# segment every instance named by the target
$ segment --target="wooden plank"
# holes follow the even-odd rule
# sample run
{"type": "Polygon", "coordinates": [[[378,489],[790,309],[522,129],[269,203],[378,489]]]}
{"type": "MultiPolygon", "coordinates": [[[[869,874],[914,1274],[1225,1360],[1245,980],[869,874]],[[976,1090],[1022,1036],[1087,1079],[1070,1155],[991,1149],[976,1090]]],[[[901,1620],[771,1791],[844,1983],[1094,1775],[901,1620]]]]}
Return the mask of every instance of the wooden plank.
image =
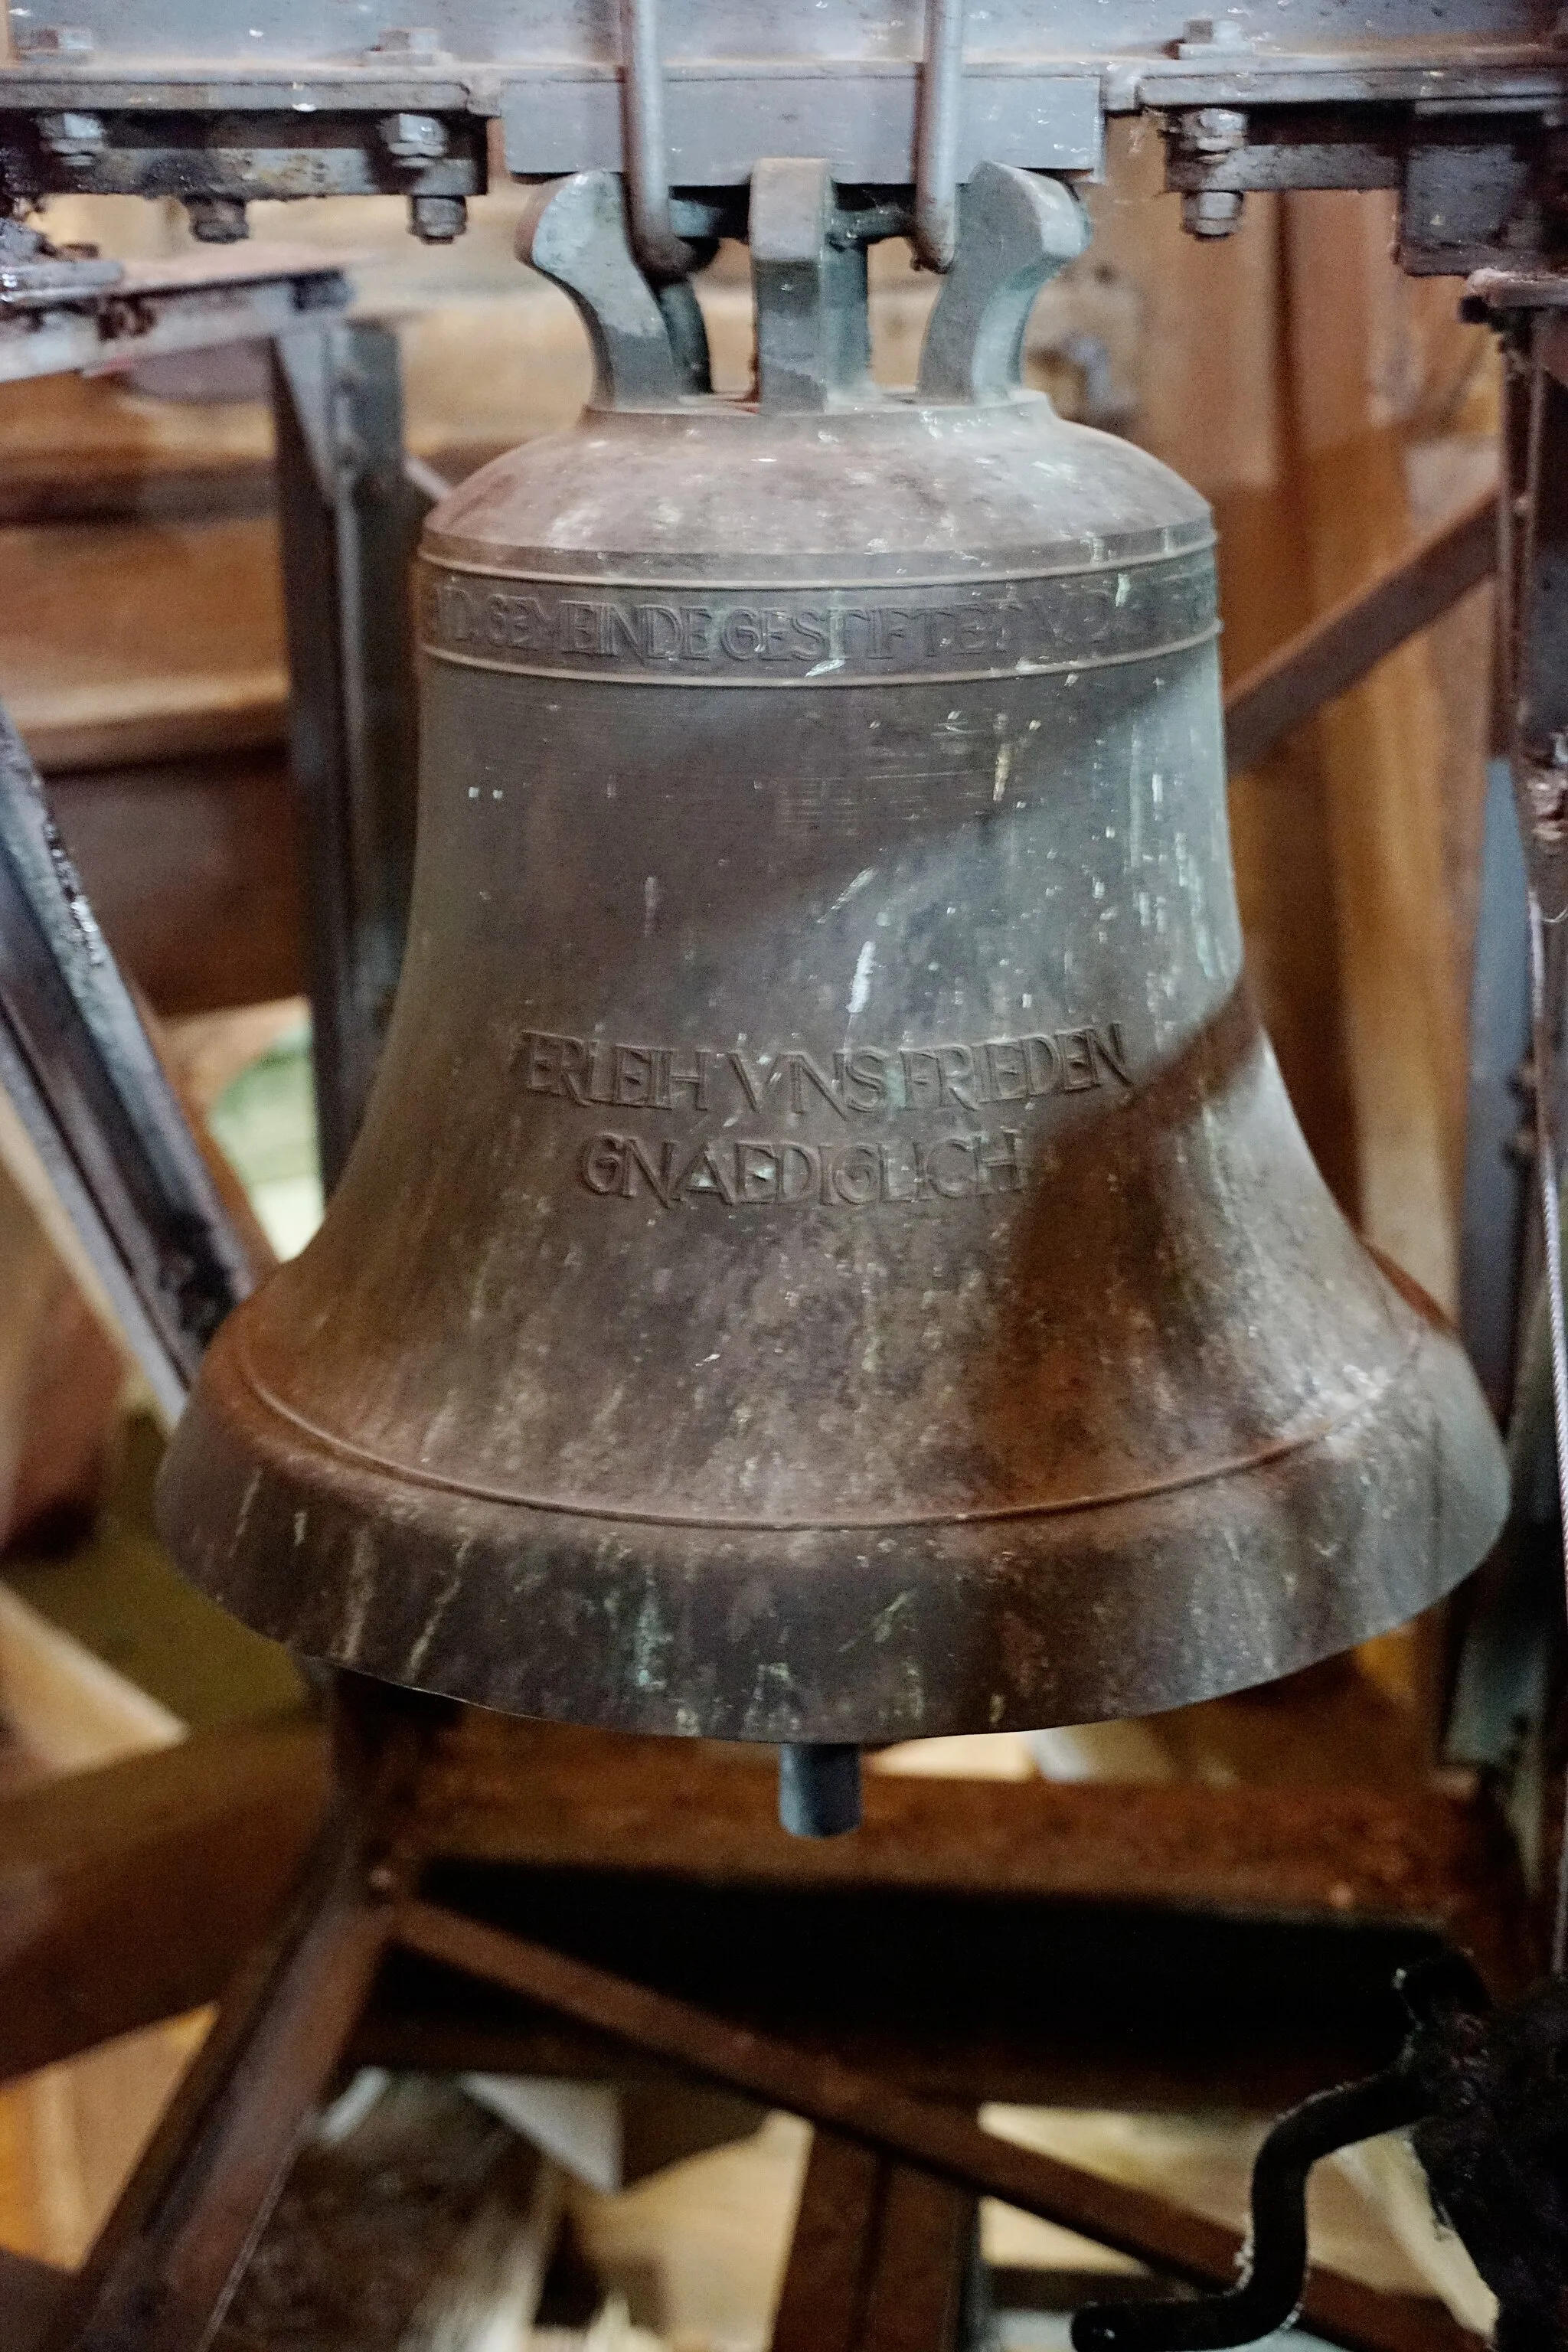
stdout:
{"type": "Polygon", "coordinates": [[[204,2352],[237,2272],[264,2225],[303,2129],[335,2067],[384,1947],[388,1911],[364,1898],[363,1857],[340,1825],[324,1836],[287,1919],[240,1969],[205,2043],[45,2340],[49,2352],[204,2352]]]}
{"type": "Polygon", "coordinates": [[[25,731],[35,761],[44,775],[275,749],[283,740],[288,698],[280,672],[262,671],[214,679],[200,678],[166,687],[157,682],[80,693],[60,716],[32,716],[25,731]]]}
{"type": "Polygon", "coordinates": [[[1286,735],[1366,677],[1389,653],[1439,618],[1496,569],[1497,494],[1489,488],[1466,504],[1451,520],[1416,540],[1410,549],[1300,630],[1226,690],[1225,705],[1227,761],[1233,772],[1243,773],[1286,735]]]}
{"type": "MultiPolygon", "coordinates": [[[[1118,1905],[871,1890],[707,1887],[651,1874],[501,1871],[432,1873],[431,1889],[500,1923],[815,2050],[828,2050],[917,2094],[976,2106],[989,2100],[1054,2106],[1270,2115],[1322,2088],[1387,2064],[1402,2037],[1394,1974],[1433,1955],[1435,1941],[1423,1931],[1207,1918],[1118,1905]]],[[[353,2044],[358,2061],[398,2069],[564,2076],[625,2084],[652,2080],[658,2066],[533,2005],[468,1986],[458,2000],[442,1972],[401,1953],[391,1959],[353,2044]]]]}
{"type": "Polygon", "coordinates": [[[58,772],[48,781],[51,802],[98,918],[118,958],[159,1013],[170,1017],[279,1000],[303,988],[302,896],[299,816],[281,750],[58,772]]]}
{"type": "Polygon", "coordinates": [[[320,1727],[300,1719],[197,1735],[178,1745],[27,1790],[0,1806],[0,2075],[16,2075],[216,1999],[250,1947],[264,1935],[300,1866],[326,1796],[325,1754],[320,1727]]]}
{"type": "Polygon", "coordinates": [[[53,2266],[0,2248],[0,2340],[10,2352],[35,2352],[57,2311],[68,2280],[66,2273],[53,2266]]]}
{"type": "Polygon", "coordinates": [[[288,687],[275,528],[267,518],[233,518],[208,523],[16,526],[0,531],[7,590],[0,643],[0,692],[37,761],[46,772],[258,746],[279,741],[288,687]]]}
{"type": "Polygon", "coordinates": [[[821,2128],[814,2135],[772,2337],[771,2352],[861,2352],[858,2336],[889,2163],[872,2148],[821,2128]]]}
{"type": "MultiPolygon", "coordinates": [[[[103,1330],[71,1279],[29,1197],[16,1181],[9,1164],[17,1123],[0,1120],[0,1295],[6,1304],[0,1328],[0,1547],[12,1548],[36,1529],[47,1540],[67,1539],[91,1523],[101,1496],[124,1379],[123,1352],[103,1330]]],[[[4,1641],[0,1634],[0,1712],[5,1711],[4,1641]]]]}
{"type": "Polygon", "coordinates": [[[867,1775],[863,1828],[852,1838],[808,1842],[791,1838],[778,1826],[770,1757],[718,1746],[516,1721],[470,1711],[439,1741],[422,1786],[415,1834],[431,1853],[463,1861],[666,1873],[712,1883],[800,1887],[895,1887],[1130,1902],[1202,1911],[1323,1919],[1422,1921],[1471,1947],[1483,1969],[1504,1980],[1527,1965],[1522,1899],[1512,1847],[1490,1806],[1469,1787],[1303,1789],[931,1780],[918,1776],[867,1775]]]}
{"type": "MultiPolygon", "coordinates": [[[[1412,638],[1321,712],[1316,727],[1332,846],[1334,918],[1353,1106],[1358,1190],[1350,1210],[1364,1238],[1394,1258],[1449,1312],[1457,1303],[1458,1197],[1468,1050],[1463,992],[1457,990],[1452,945],[1454,895],[1447,842],[1442,712],[1426,643],[1412,638]]],[[[1421,293],[1402,282],[1390,257],[1393,203],[1384,196],[1326,192],[1284,198],[1292,318],[1296,480],[1307,524],[1305,565],[1315,604],[1328,608],[1409,547],[1411,527],[1404,429],[1385,393],[1390,354],[1408,333],[1421,293]]]]}
{"type": "Polygon", "coordinates": [[[856,2352],[952,2352],[958,2337],[965,2266],[974,2241],[979,2200],[970,2191],[905,2164],[888,2166],[874,2264],[866,2302],[863,2329],[856,2352]]]}
{"type": "Polygon", "coordinates": [[[814,2137],[772,2339],[771,2352],[952,2352],[956,2340],[964,2263],[973,2243],[977,2205],[973,2194],[820,2128],[814,2137]]]}
{"type": "MultiPolygon", "coordinates": [[[[41,1782],[0,1809],[0,1912],[5,1906],[5,1821],[64,1785],[56,1775],[85,1775],[179,1743],[187,1727],[170,1708],[7,1585],[0,1585],[0,1717],[37,1769],[41,1782]]],[[[23,1860],[24,1872],[55,1853],[47,1832],[39,1853],[23,1860]]]]}

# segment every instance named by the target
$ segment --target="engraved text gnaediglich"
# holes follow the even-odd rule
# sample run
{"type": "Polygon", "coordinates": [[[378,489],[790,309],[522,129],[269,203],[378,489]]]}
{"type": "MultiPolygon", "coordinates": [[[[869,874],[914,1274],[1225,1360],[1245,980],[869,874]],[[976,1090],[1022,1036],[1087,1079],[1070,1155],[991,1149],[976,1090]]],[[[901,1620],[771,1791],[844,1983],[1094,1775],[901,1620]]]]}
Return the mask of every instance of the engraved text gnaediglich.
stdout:
{"type": "Polygon", "coordinates": [[[1040,1097],[1131,1087],[1131,1073],[1121,1023],[1111,1021],[1015,1037],[921,1046],[847,1048],[826,1059],[795,1047],[765,1055],[737,1047],[673,1047],[535,1031],[520,1039],[513,1064],[526,1091],[597,1111],[672,1113],[702,1122],[703,1134],[648,1135],[620,1118],[594,1123],[578,1153],[578,1176],[585,1190],[604,1199],[651,1198],[668,1210],[680,1204],[870,1206],[874,1204],[981,1198],[1025,1188],[1026,1134],[1008,1119],[1040,1097]],[[946,1113],[954,1129],[935,1137],[897,1130],[868,1139],[857,1126],[917,1113],[946,1113]],[[826,1136],[747,1132],[814,1115],[830,1123],[826,1136]]]}

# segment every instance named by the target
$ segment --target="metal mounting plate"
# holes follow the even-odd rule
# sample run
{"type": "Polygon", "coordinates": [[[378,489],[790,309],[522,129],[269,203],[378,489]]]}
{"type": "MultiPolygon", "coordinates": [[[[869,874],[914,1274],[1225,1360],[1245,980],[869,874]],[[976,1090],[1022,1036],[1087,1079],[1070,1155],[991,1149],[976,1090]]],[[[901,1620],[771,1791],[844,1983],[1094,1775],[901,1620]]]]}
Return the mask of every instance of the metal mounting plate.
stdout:
{"type": "MultiPolygon", "coordinates": [[[[10,9],[16,64],[0,69],[0,107],[321,112],[413,108],[505,120],[510,168],[527,173],[620,164],[616,14],[587,0],[414,0],[408,26],[366,14],[363,47],[319,0],[58,0],[60,23],[47,5],[10,9]]],[[[1530,110],[1568,96],[1568,58],[1551,0],[1366,0],[1350,20],[1340,0],[1242,0],[1194,23],[1182,0],[993,0],[966,13],[969,145],[994,160],[1058,170],[1092,169],[1099,152],[1093,112],[1218,104],[1515,103],[1530,110]]],[[[923,0],[840,0],[829,8],[793,0],[763,11],[736,0],[665,0],[660,37],[669,90],[673,177],[725,185],[758,154],[828,153],[871,179],[906,181],[924,28],[923,0]]]]}

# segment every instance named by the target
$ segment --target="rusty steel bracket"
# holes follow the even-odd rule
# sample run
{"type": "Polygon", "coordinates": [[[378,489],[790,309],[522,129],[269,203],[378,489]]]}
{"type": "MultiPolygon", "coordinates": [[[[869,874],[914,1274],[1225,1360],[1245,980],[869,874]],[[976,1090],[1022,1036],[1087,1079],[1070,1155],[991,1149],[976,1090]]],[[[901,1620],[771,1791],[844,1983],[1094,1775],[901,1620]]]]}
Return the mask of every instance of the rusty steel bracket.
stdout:
{"type": "MultiPolygon", "coordinates": [[[[1199,2286],[1227,2286],[1235,2275],[1243,2243],[1233,2231],[1166,2200],[1003,2140],[963,2113],[912,2096],[869,2074],[573,1958],[428,1902],[415,1899],[398,1906],[390,1935],[401,1948],[551,2008],[700,2077],[745,2093],[969,2193],[992,2196],[1199,2286]]],[[[1477,2352],[1475,2338],[1444,2316],[1331,2272],[1313,2269],[1300,2297],[1302,2318],[1315,2334],[1350,2352],[1477,2352]]]]}
{"type": "Polygon", "coordinates": [[[253,1270],[136,1004],[104,940],[54,821],[40,779],[12,719],[0,707],[0,1083],[166,1416],[176,1418],[206,1343],[223,1318],[252,1288],[253,1270]]]}
{"type": "Polygon", "coordinates": [[[328,1188],[336,1181],[363,1111],[389,1015],[401,962],[415,835],[416,724],[411,662],[410,565],[429,498],[405,464],[398,345],[393,330],[375,323],[302,325],[272,344],[272,394],[289,679],[289,756],[307,841],[310,986],[321,1167],[328,1188]]]}

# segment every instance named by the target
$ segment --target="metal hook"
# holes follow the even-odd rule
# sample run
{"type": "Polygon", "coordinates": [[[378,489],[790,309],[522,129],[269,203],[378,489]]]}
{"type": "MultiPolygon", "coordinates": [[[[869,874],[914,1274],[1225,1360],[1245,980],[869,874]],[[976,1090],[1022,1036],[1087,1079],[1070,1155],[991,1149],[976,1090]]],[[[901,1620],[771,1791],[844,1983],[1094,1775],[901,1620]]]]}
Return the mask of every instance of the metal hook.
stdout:
{"type": "Polygon", "coordinates": [[[1252,2171],[1250,2250],[1247,2273],[1234,2289],[1218,2295],[1084,2306],[1071,2323],[1073,2352],[1215,2352],[1256,2342],[1288,2324],[1301,2303],[1309,2262],[1305,2200],[1308,2175],[1314,2162],[1342,2148],[1420,2121],[1441,2109],[1445,2043],[1458,2020],[1485,2018],[1490,2011],[1489,1994],[1470,1961],[1449,1949],[1403,1972],[1394,1980],[1412,2026],[1398,2061],[1375,2075],[1308,2098],[1276,2122],[1258,2151],[1252,2171]]]}
{"type": "Polygon", "coordinates": [[[620,0],[624,152],[632,245],[643,270],[657,286],[685,280],[695,263],[693,249],[673,231],[664,119],[664,88],[657,0],[620,0]]]}
{"type": "Polygon", "coordinates": [[[964,0],[927,0],[925,56],[921,74],[917,136],[914,242],[920,260],[927,268],[944,274],[952,265],[956,246],[958,157],[963,89],[964,0]]]}
{"type": "Polygon", "coordinates": [[[1251,2261],[1247,2276],[1231,2291],[1210,2297],[1084,2306],[1074,2317],[1070,2335],[1075,2352],[1211,2352],[1254,2343],[1288,2324],[1301,2301],[1308,2259],[1305,2195],[1308,2172],[1316,2161],[1338,2149],[1420,2120],[1431,2108],[1425,2088],[1401,2063],[1373,2077],[1309,2098],[1277,2122],[1258,2153],[1252,2177],[1251,2261]]]}
{"type": "Polygon", "coordinates": [[[656,294],[636,265],[629,241],[625,186],[618,176],[605,170],[574,174],[531,190],[520,217],[517,237],[518,257],[567,292],[586,326],[595,362],[595,402],[605,407],[658,406],[672,404],[685,392],[706,386],[707,357],[700,314],[689,289],[685,305],[671,299],[673,289],[656,294]]]}
{"type": "Polygon", "coordinates": [[[929,321],[921,361],[918,389],[922,399],[972,403],[1006,399],[1018,387],[1023,339],[1031,308],[1044,282],[1084,250],[1089,236],[1089,219],[1078,199],[1061,183],[1013,167],[981,162],[962,193],[963,235],[955,259],[929,321]]]}

